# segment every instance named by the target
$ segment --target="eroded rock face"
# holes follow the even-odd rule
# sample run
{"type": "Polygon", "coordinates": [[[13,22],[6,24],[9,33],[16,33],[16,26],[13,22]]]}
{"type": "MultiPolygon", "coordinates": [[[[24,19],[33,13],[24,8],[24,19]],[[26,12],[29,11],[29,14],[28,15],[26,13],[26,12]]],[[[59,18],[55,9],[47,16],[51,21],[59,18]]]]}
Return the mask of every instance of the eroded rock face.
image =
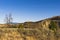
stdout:
{"type": "MultiPolygon", "coordinates": [[[[43,20],[35,22],[27,22],[20,24],[22,23],[18,24],[14,24],[16,25],[14,29],[14,27],[8,28],[10,27],[3,27],[7,25],[4,24],[3,26],[1,24],[0,33],[0,40],[60,40],[60,18],[59,20],[60,17],[58,16],[56,17],[50,18],[43,20]],[[51,30],[49,27],[51,26],[49,25],[53,26],[55,26],[51,24],[51,22],[52,20],[56,26],[57,29],[55,30],[51,30]],[[20,25],[20,26],[19,27],[19,25],[20,25]],[[23,27],[20,27],[21,26],[23,27]]],[[[51,28],[52,28],[53,27],[51,27],[51,28]]]]}

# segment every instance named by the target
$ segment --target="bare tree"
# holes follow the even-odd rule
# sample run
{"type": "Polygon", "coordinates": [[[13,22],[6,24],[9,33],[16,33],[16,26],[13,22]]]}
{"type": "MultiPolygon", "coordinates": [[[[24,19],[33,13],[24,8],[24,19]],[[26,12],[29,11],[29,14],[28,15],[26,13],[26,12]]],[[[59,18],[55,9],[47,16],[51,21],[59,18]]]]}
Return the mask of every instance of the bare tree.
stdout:
{"type": "Polygon", "coordinates": [[[9,22],[7,23],[11,24],[12,22],[12,16],[13,15],[9,14],[8,19],[9,22]]]}
{"type": "Polygon", "coordinates": [[[10,27],[13,19],[11,14],[7,15],[6,15],[5,19],[5,23],[6,23],[8,27],[10,27]]]}

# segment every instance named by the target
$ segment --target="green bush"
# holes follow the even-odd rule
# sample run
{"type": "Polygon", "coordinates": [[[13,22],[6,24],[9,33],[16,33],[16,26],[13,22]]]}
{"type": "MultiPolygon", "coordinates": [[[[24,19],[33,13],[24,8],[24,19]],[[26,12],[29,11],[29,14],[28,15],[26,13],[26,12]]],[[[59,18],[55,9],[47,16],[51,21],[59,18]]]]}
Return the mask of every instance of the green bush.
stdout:
{"type": "Polygon", "coordinates": [[[19,28],[23,28],[25,27],[21,24],[17,27],[19,28]]]}
{"type": "Polygon", "coordinates": [[[56,22],[52,21],[51,22],[49,26],[49,30],[50,29],[54,31],[58,30],[57,29],[57,27],[56,22]]]}

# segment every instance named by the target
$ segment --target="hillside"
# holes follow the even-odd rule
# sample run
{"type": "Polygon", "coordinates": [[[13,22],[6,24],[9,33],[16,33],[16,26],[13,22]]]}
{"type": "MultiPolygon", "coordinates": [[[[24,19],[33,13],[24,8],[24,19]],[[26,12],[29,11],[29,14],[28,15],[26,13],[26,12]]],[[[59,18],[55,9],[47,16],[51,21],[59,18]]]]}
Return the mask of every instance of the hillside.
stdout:
{"type": "Polygon", "coordinates": [[[48,18],[40,21],[34,22],[27,22],[15,24],[0,24],[0,40],[60,40],[60,16],[53,16],[55,17],[48,18]]]}

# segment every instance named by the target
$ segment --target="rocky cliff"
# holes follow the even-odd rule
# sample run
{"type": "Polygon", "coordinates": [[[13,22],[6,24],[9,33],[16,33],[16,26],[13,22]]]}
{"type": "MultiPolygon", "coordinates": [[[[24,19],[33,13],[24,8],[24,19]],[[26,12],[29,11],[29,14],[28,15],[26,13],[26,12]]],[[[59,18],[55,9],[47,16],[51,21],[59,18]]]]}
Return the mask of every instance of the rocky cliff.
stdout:
{"type": "Polygon", "coordinates": [[[11,26],[7,26],[5,23],[3,27],[1,24],[0,31],[0,40],[60,40],[60,16],[53,16],[55,17],[48,18],[40,21],[34,22],[28,22],[16,24],[11,25],[10,23],[11,26]]]}

